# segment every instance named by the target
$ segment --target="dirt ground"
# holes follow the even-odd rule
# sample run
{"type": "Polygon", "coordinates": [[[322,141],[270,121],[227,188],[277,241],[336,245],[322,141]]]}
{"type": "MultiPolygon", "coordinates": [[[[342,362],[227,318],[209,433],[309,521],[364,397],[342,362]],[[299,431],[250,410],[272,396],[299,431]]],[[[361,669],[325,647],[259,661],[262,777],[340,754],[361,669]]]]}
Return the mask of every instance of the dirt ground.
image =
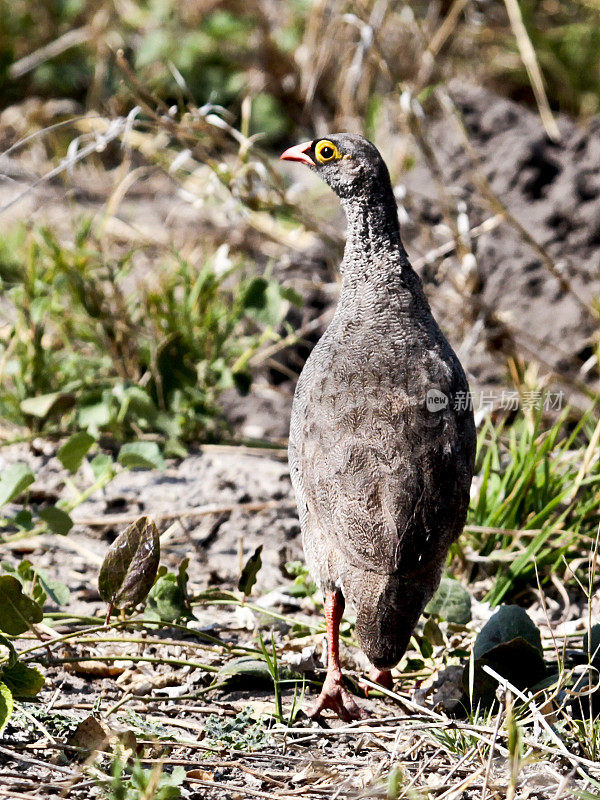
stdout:
{"type": "MultiPolygon", "coordinates": [[[[292,596],[284,563],[302,558],[299,532],[284,448],[271,451],[208,445],[162,472],[128,471],[74,511],[75,528],[66,538],[43,536],[6,547],[1,557],[12,564],[25,556],[70,587],[69,613],[93,616],[105,612],[96,587],[98,567],[113,537],[141,513],[156,520],[162,535],[162,560],[171,570],[189,556],[190,593],[236,589],[242,563],[261,543],[263,567],[248,607],[212,604],[198,606],[189,632],[128,630],[121,642],[91,644],[84,656],[118,655],[111,670],[92,661],[76,665],[47,664],[37,724],[8,726],[0,743],[1,797],[96,797],[99,791],[89,779],[70,785],[74,772],[72,756],[49,763],[34,747],[48,735],[57,750],[91,711],[98,696],[104,713],[126,698],[127,702],[111,716],[117,730],[133,728],[139,743],[146,718],[149,733],[160,732],[165,744],[152,755],[197,771],[182,793],[186,798],[291,797],[321,798],[386,797],[389,767],[401,757],[405,784],[424,787],[443,798],[448,772],[438,771],[444,753],[426,731],[449,726],[428,697],[429,714],[410,714],[415,683],[402,682],[404,704],[393,698],[362,698],[361,703],[378,719],[375,727],[344,726],[330,718],[319,724],[300,715],[292,728],[256,729],[256,742],[240,737],[238,756],[207,742],[204,724],[208,716],[229,721],[249,705],[255,720],[273,708],[273,689],[254,677],[238,687],[207,690],[213,676],[200,665],[218,668],[242,652],[234,648],[255,645],[258,630],[280,647],[282,662],[311,676],[319,668],[322,650],[319,615],[311,599],[292,596]],[[160,656],[189,661],[186,667],[130,660],[133,656],[159,652],[147,638],[161,639],[160,656]],[[58,711],[64,715],[65,732],[54,728],[58,711]],[[187,740],[187,745],[168,743],[170,735],[187,740]]],[[[452,91],[491,186],[524,228],[533,235],[570,286],[562,286],[539,253],[506,221],[472,238],[477,290],[460,291],[451,284],[465,266],[454,255],[433,261],[427,254],[450,241],[435,181],[422,161],[398,180],[405,245],[423,277],[435,311],[468,370],[475,389],[505,386],[506,354],[511,347],[578,398],[575,382],[598,386],[590,345],[597,325],[585,306],[600,294],[600,120],[583,129],[562,118],[560,146],[545,139],[536,115],[482,90],[457,85],[452,91]]],[[[274,270],[304,295],[307,304],[289,318],[297,326],[323,318],[302,344],[276,356],[286,368],[297,372],[330,315],[338,288],[332,272],[333,252],[315,238],[296,250],[273,249],[274,270]]],[[[186,241],[191,226],[210,227],[217,240],[231,231],[181,199],[168,179],[157,176],[135,187],[119,209],[121,230],[149,232],[164,240],[186,241]]],[[[264,369],[247,399],[228,393],[222,403],[237,436],[284,443],[294,383],[274,369],[264,369]]],[[[429,130],[453,205],[463,203],[471,226],[480,225],[496,214],[483,200],[457,131],[441,120],[429,130]]],[[[57,445],[37,442],[0,449],[0,468],[21,459],[33,465],[38,478],[31,491],[39,503],[69,495],[64,472],[54,456],[57,445]]],[[[63,186],[43,185],[4,216],[2,226],[26,217],[59,222],[65,210],[63,186]]],[[[531,764],[523,770],[529,798],[563,797],[570,778],[567,766],[531,764]]],[[[91,172],[79,171],[68,193],[71,207],[97,210],[107,190],[91,172]]],[[[14,162],[1,189],[2,198],[13,196],[32,176],[14,162]]],[[[465,783],[462,798],[481,796],[470,767],[457,762],[452,781],[465,783]]],[[[348,675],[357,677],[367,665],[358,650],[343,648],[348,675]]],[[[489,766],[501,795],[507,784],[507,761],[501,756],[489,766]]],[[[394,168],[394,148],[406,149],[399,130],[394,130],[384,149],[394,168]]],[[[285,688],[283,708],[290,709],[293,691],[285,688]]],[[[314,186],[299,170],[292,179],[314,186]]],[[[257,248],[257,262],[265,263],[265,251],[257,248]]],[[[40,664],[48,659],[40,647],[40,664]]]]}

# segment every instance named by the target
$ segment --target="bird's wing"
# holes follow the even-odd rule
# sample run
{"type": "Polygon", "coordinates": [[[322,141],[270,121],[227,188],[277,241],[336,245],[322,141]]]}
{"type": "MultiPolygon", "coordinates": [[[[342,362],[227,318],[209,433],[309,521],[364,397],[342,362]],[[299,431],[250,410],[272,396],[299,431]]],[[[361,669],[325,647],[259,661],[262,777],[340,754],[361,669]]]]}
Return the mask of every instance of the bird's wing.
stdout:
{"type": "Polygon", "coordinates": [[[294,465],[300,465],[302,498],[310,528],[328,540],[328,545],[337,547],[348,563],[383,574],[395,573],[402,560],[402,568],[412,571],[427,557],[429,545],[435,550],[436,538],[444,533],[458,512],[455,502],[464,505],[464,499],[453,489],[460,486],[460,470],[465,458],[455,451],[462,439],[457,433],[457,417],[450,408],[433,416],[394,389],[387,392],[381,388],[375,397],[361,397],[330,414],[322,413],[307,420],[294,457],[294,465]]]}

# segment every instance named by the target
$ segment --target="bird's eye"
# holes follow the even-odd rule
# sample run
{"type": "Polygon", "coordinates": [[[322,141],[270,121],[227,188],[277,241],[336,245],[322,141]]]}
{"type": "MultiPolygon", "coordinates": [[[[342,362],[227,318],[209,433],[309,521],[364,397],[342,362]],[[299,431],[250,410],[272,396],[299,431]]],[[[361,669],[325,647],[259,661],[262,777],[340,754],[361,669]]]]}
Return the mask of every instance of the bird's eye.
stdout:
{"type": "Polygon", "coordinates": [[[316,157],[319,162],[324,163],[332,160],[341,158],[341,154],[335,144],[327,140],[323,140],[316,145],[315,152],[316,157]]]}

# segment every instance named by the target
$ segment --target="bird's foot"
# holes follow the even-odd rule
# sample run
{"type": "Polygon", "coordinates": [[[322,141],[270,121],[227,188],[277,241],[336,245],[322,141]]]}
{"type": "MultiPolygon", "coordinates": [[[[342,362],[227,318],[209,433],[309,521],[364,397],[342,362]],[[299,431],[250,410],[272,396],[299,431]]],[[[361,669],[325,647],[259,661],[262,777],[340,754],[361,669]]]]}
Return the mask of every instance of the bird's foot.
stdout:
{"type": "MultiPolygon", "coordinates": [[[[393,688],[393,679],[390,670],[380,670],[375,667],[372,667],[369,672],[369,679],[370,681],[390,690],[393,688]]],[[[359,681],[359,684],[367,696],[375,690],[362,681],[359,681]]]]}
{"type": "Polygon", "coordinates": [[[380,685],[381,686],[390,690],[393,688],[393,679],[390,670],[380,670],[373,666],[369,672],[369,677],[371,681],[380,685]]]}
{"type": "Polygon", "coordinates": [[[365,719],[369,716],[365,710],[359,707],[343,683],[341,672],[328,672],[320,694],[315,704],[305,713],[312,718],[319,716],[323,710],[329,709],[335,712],[343,721],[348,722],[354,720],[365,719]]]}

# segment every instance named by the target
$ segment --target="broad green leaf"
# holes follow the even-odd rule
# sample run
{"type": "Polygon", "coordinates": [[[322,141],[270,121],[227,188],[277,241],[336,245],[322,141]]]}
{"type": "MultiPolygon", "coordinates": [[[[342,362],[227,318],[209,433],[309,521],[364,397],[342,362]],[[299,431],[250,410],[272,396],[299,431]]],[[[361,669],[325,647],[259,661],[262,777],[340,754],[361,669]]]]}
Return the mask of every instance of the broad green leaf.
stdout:
{"type": "Polygon", "coordinates": [[[23,593],[20,581],[12,575],[1,575],[0,580],[0,629],[12,636],[16,636],[28,630],[31,624],[41,622],[43,618],[42,608],[30,598],[23,593]]]}
{"type": "Polygon", "coordinates": [[[258,573],[262,565],[261,554],[263,545],[262,544],[257,547],[244,566],[238,583],[238,590],[242,592],[245,596],[249,595],[256,581],[258,573]]]}
{"type": "Polygon", "coordinates": [[[118,393],[114,391],[115,396],[120,400],[121,404],[117,417],[117,422],[123,422],[130,412],[136,416],[144,419],[151,424],[155,418],[158,412],[153,400],[145,390],[137,386],[132,386],[124,388],[118,393]]]}
{"type": "Polygon", "coordinates": [[[515,605],[507,605],[500,608],[488,621],[477,636],[474,647],[474,654],[476,659],[484,657],[493,649],[499,645],[505,644],[518,638],[522,639],[527,642],[541,654],[543,653],[540,632],[524,609],[515,605]]]}
{"type": "Polygon", "coordinates": [[[32,562],[27,559],[23,559],[18,565],[16,571],[18,577],[25,581],[33,581],[35,577],[35,570],[33,566],[32,562]]]}
{"type": "Polygon", "coordinates": [[[115,413],[110,395],[105,395],[99,402],[79,406],[77,410],[77,422],[79,426],[86,429],[92,435],[98,435],[100,429],[108,425],[114,417],[115,413]]]}
{"type": "Polygon", "coordinates": [[[444,640],[442,632],[433,617],[429,617],[426,621],[423,630],[423,635],[429,642],[433,646],[440,646],[444,645],[444,640]]]}
{"type": "Polygon", "coordinates": [[[108,603],[118,608],[132,607],[143,601],[147,596],[153,584],[159,564],[160,554],[160,542],[156,525],[144,516],[133,523],[118,536],[109,548],[100,570],[98,585],[101,597],[108,603]]]}
{"type": "Polygon", "coordinates": [[[5,470],[0,477],[0,507],[19,496],[35,479],[34,473],[25,463],[17,463],[5,470]]]}
{"type": "Polygon", "coordinates": [[[31,592],[31,597],[40,607],[44,608],[47,600],[47,594],[43,588],[40,582],[36,581],[33,585],[31,592]]]}
{"type": "Polygon", "coordinates": [[[426,607],[425,611],[430,614],[434,614],[439,617],[453,623],[464,625],[471,620],[471,598],[468,592],[459,581],[450,578],[444,577],[441,581],[437,591],[426,607]]]}
{"type": "Polygon", "coordinates": [[[0,670],[0,676],[11,692],[14,697],[33,697],[37,695],[42,688],[45,682],[44,676],[38,668],[29,666],[18,661],[11,667],[5,667],[0,670]]]}
{"type": "Polygon", "coordinates": [[[17,662],[18,655],[11,641],[0,633],[0,646],[5,646],[8,650],[8,661],[4,662],[4,666],[11,667],[17,662]]]}
{"type": "Polygon", "coordinates": [[[46,417],[52,412],[66,410],[74,405],[76,399],[73,393],[56,392],[49,394],[41,395],[24,399],[20,404],[20,408],[23,413],[27,415],[42,419],[46,417]]]}
{"type": "Polygon", "coordinates": [[[45,570],[37,569],[37,576],[38,582],[53,603],[60,606],[66,605],[70,599],[70,590],[66,585],[58,580],[51,578],[45,570]]]}
{"type": "Polygon", "coordinates": [[[90,463],[95,479],[98,480],[108,473],[110,471],[114,470],[114,463],[112,457],[109,455],[100,453],[95,456],[90,463]]]}
{"type": "Polygon", "coordinates": [[[95,441],[95,438],[85,431],[81,431],[72,435],[58,450],[57,456],[64,468],[73,474],[77,472],[81,465],[84,458],[87,454],[95,441]]]}
{"type": "Polygon", "coordinates": [[[265,660],[251,655],[234,659],[225,664],[218,672],[214,682],[218,683],[225,682],[235,684],[241,684],[248,689],[251,686],[273,686],[273,679],[265,660]]]}
{"type": "Polygon", "coordinates": [[[14,705],[12,694],[6,684],[0,682],[0,733],[2,732],[12,714],[14,705]]]}
{"type": "Polygon", "coordinates": [[[258,321],[266,325],[275,326],[283,319],[288,308],[288,300],[282,296],[280,288],[276,283],[268,281],[264,278],[260,277],[252,280],[247,286],[241,299],[244,310],[258,321]]]}
{"type": "Polygon", "coordinates": [[[121,448],[118,456],[118,460],[121,465],[126,467],[133,468],[137,467],[147,469],[157,468],[164,469],[165,465],[164,459],[156,442],[134,442],[124,444],[121,448]]]}
{"type": "Polygon", "coordinates": [[[189,559],[185,558],[180,564],[177,575],[165,571],[161,575],[162,566],[158,572],[159,576],[152,588],[148,596],[146,608],[146,617],[150,619],[157,619],[167,622],[172,622],[190,616],[190,610],[187,598],[187,586],[188,578],[187,569],[189,565],[189,559]]]}
{"type": "MultiPolygon", "coordinates": [[[[481,698],[489,700],[494,698],[497,682],[482,669],[487,664],[519,689],[529,688],[540,682],[546,675],[546,666],[544,661],[540,632],[521,606],[502,606],[486,624],[477,637],[474,646],[474,702],[481,698]]],[[[467,676],[465,671],[462,684],[466,685],[467,676]]]]}
{"type": "Polygon", "coordinates": [[[172,573],[168,573],[157,581],[151,589],[147,599],[146,614],[147,619],[157,619],[166,622],[174,622],[186,616],[189,612],[185,596],[177,582],[177,576],[172,573]]]}
{"type": "Polygon", "coordinates": [[[298,307],[302,306],[304,301],[302,296],[294,289],[290,286],[280,286],[279,289],[280,294],[282,297],[293,305],[298,307]]]}
{"type": "Polygon", "coordinates": [[[38,515],[45,521],[52,532],[59,535],[67,535],[73,526],[73,522],[69,514],[56,506],[51,506],[38,511],[38,515]]]}
{"type": "Polygon", "coordinates": [[[25,530],[31,530],[33,527],[33,519],[31,511],[22,508],[15,515],[12,519],[12,522],[19,527],[25,530]]]}

